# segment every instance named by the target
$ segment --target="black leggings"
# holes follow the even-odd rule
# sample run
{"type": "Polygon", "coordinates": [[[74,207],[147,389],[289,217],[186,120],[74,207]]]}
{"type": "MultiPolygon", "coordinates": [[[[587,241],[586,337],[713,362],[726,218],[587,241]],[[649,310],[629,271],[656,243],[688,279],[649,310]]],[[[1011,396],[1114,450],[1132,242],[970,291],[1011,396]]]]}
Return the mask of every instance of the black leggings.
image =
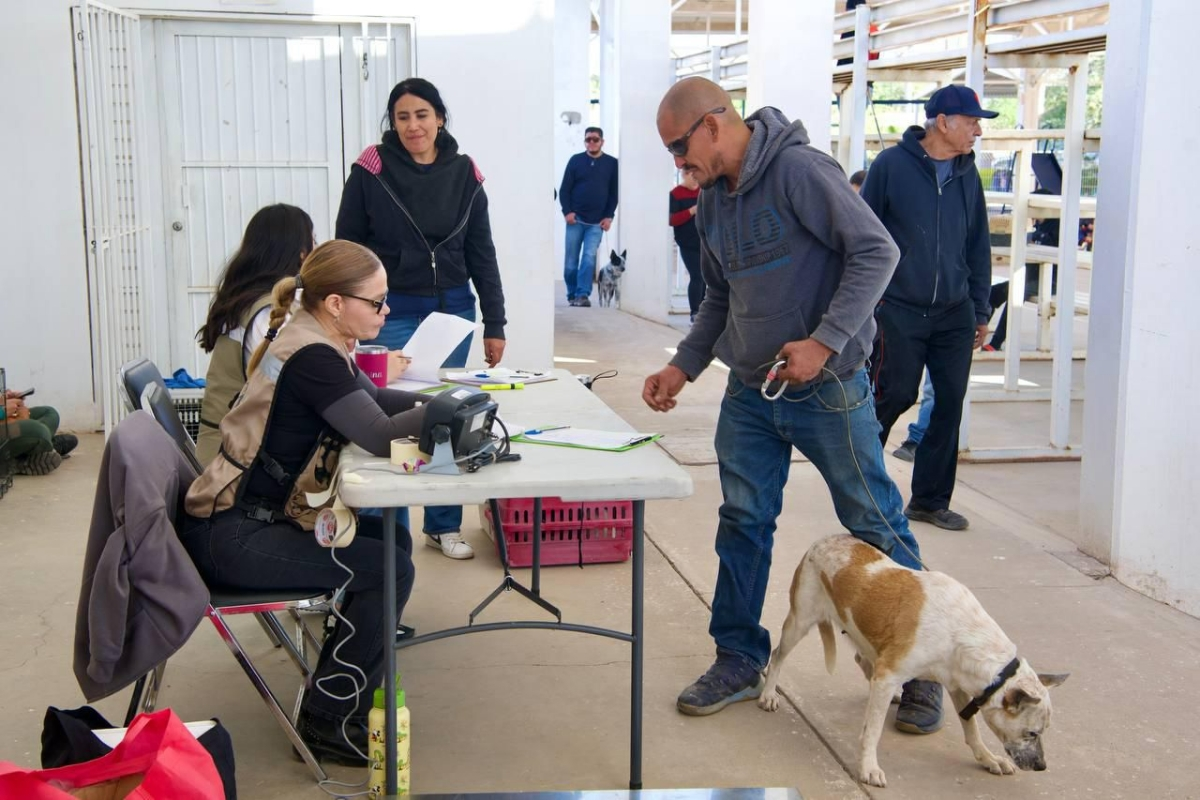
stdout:
{"type": "Polygon", "coordinates": [[[701,259],[699,247],[694,248],[679,246],[680,253],[689,274],[688,295],[690,312],[693,317],[697,313],[705,294],[705,284],[701,272],[701,259]]]}
{"type": "MultiPolygon", "coordinates": [[[[383,632],[383,562],[382,521],[380,517],[360,517],[357,534],[351,545],[333,551],[316,543],[314,535],[289,522],[266,523],[248,518],[242,510],[231,509],[207,519],[186,517],[181,538],[205,582],[211,587],[248,590],[299,589],[337,589],[351,576],[332,560],[331,553],[354,572],[341,605],[341,613],[356,630],[351,638],[349,627],[340,621],[322,649],[304,707],[311,714],[334,721],[347,716],[364,720],[372,704],[373,690],[382,683],[384,646],[394,643],[395,631],[383,632]],[[333,648],[345,640],[337,656],[364,671],[367,685],[357,700],[334,700],[315,687],[318,682],[333,695],[352,696],[354,685],[346,678],[323,679],[349,670],[332,660],[333,648]]],[[[407,528],[396,526],[397,619],[402,611],[412,589],[414,570],[411,559],[412,541],[407,528]]]]}

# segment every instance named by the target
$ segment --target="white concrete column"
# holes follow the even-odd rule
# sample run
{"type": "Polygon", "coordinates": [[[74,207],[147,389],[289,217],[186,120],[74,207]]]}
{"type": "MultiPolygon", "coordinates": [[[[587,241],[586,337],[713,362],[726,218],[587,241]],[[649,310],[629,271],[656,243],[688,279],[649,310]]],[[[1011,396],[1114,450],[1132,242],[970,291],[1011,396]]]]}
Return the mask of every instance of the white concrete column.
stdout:
{"type": "Polygon", "coordinates": [[[621,5],[619,0],[600,0],[599,23],[600,55],[600,124],[605,132],[605,151],[619,156],[618,104],[619,68],[617,35],[621,5]]]}
{"type": "Polygon", "coordinates": [[[834,3],[790,0],[754,0],[749,40],[749,80],[747,88],[747,114],[765,105],[775,106],[791,119],[802,119],[814,146],[829,152],[833,94],[831,89],[834,3]]]}
{"type": "Polygon", "coordinates": [[[1085,551],[1110,563],[1117,578],[1132,588],[1193,615],[1200,615],[1200,541],[1194,523],[1200,516],[1200,459],[1196,459],[1200,432],[1195,411],[1200,385],[1200,352],[1192,298],[1200,296],[1200,276],[1195,257],[1200,248],[1192,188],[1200,177],[1196,162],[1181,155],[1180,132],[1200,130],[1200,99],[1179,90],[1179,76],[1189,74],[1196,12],[1192,0],[1146,0],[1111,4],[1104,99],[1103,177],[1098,203],[1089,331],[1081,492],[1081,546],[1085,551]]]}
{"type": "MultiPolygon", "coordinates": [[[[555,132],[554,145],[554,159],[555,191],[560,184],[569,158],[584,149],[583,136],[590,119],[589,45],[591,34],[591,13],[589,0],[554,0],[554,94],[553,123],[555,132]]],[[[555,225],[552,279],[561,277],[564,258],[565,225],[562,220],[556,192],[551,192],[550,196],[555,198],[553,208],[559,223],[555,225]]]]}
{"type": "MultiPolygon", "coordinates": [[[[600,78],[600,124],[605,136],[604,152],[619,158],[620,154],[620,109],[619,105],[620,87],[620,45],[619,28],[622,3],[618,0],[599,0],[600,78]]],[[[619,249],[621,216],[619,212],[601,246],[619,249]]],[[[598,259],[609,257],[607,249],[598,255],[598,259]]],[[[604,263],[598,260],[597,269],[604,263]]]]}
{"type": "Polygon", "coordinates": [[[619,161],[620,190],[617,217],[620,229],[609,232],[608,245],[598,254],[602,264],[608,257],[609,249],[628,250],[628,267],[622,282],[622,309],[652,320],[665,321],[669,313],[672,269],[670,228],[668,224],[668,194],[673,185],[674,166],[657,133],[656,122],[658,103],[673,81],[673,66],[670,56],[670,4],[638,0],[605,0],[606,4],[616,6],[618,51],[617,125],[613,132],[619,137],[619,161]]]}
{"type": "Polygon", "coordinates": [[[869,37],[871,9],[864,3],[855,9],[854,59],[851,85],[848,92],[843,93],[843,126],[849,129],[849,152],[844,157],[843,166],[848,175],[864,168],[868,94],[867,70],[869,59],[869,37]]]}

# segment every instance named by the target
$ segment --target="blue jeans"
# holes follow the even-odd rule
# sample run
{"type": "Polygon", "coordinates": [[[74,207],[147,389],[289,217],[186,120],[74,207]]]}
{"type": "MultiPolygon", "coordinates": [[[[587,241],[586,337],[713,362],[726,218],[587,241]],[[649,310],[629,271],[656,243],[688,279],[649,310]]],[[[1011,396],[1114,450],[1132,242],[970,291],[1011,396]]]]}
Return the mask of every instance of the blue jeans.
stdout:
{"type": "Polygon", "coordinates": [[[817,386],[788,393],[774,403],[762,399],[757,385],[747,386],[731,374],[718,421],[715,442],[723,498],[716,539],[719,567],[709,630],[719,649],[739,653],[760,669],[766,666],[771,651],[770,634],[759,623],[768,581],[776,522],[781,509],[793,445],[814,464],[826,481],[839,521],[850,533],[887,554],[903,566],[919,569],[919,548],[908,527],[899,491],[885,470],[873,400],[864,369],[840,385],[831,378],[817,386]],[[851,440],[861,474],[847,448],[851,440]]]}
{"type": "Polygon", "coordinates": [[[590,224],[577,221],[575,225],[567,225],[565,240],[564,277],[568,301],[577,297],[589,297],[592,291],[598,247],[604,232],[598,224],[590,224]]]}
{"type": "MultiPolygon", "coordinates": [[[[403,349],[418,327],[428,314],[389,315],[378,337],[368,343],[386,346],[390,350],[403,349]]],[[[427,506],[425,510],[423,532],[431,535],[460,531],[462,521],[462,507],[427,506]]],[[[466,365],[469,349],[474,334],[467,336],[442,365],[443,368],[460,368],[466,365]]],[[[409,524],[408,509],[397,509],[397,524],[407,528],[409,524]]],[[[474,322],[476,318],[475,308],[456,313],[455,315],[474,322]]],[[[377,509],[364,509],[359,513],[371,515],[379,513],[377,509]]]]}
{"type": "Polygon", "coordinates": [[[917,420],[908,426],[908,440],[919,445],[924,437],[929,425],[933,409],[934,399],[934,391],[931,377],[926,370],[917,420]]]}

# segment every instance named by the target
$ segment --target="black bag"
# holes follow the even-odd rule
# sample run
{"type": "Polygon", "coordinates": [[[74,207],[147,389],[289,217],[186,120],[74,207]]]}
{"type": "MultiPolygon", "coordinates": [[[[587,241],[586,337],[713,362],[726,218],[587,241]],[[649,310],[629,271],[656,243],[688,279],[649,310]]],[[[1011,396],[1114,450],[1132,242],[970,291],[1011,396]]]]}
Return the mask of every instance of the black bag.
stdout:
{"type": "MultiPolygon", "coordinates": [[[[99,740],[91,731],[115,727],[91,706],[62,710],[49,706],[44,719],[42,737],[41,767],[47,769],[85,762],[107,755],[112,749],[99,740]]],[[[234,754],[231,737],[226,729],[214,718],[216,726],[198,737],[198,741],[212,757],[223,784],[226,800],[237,800],[234,754]]]]}

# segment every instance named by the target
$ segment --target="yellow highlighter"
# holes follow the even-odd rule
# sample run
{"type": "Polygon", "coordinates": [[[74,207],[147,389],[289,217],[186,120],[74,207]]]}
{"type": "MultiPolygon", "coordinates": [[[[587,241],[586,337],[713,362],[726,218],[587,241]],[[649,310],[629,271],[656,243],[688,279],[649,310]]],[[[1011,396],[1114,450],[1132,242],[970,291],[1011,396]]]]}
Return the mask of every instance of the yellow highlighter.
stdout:
{"type": "Polygon", "coordinates": [[[479,389],[486,391],[503,390],[518,390],[526,388],[524,383],[499,383],[497,384],[483,384],[479,386],[479,389]]]}

